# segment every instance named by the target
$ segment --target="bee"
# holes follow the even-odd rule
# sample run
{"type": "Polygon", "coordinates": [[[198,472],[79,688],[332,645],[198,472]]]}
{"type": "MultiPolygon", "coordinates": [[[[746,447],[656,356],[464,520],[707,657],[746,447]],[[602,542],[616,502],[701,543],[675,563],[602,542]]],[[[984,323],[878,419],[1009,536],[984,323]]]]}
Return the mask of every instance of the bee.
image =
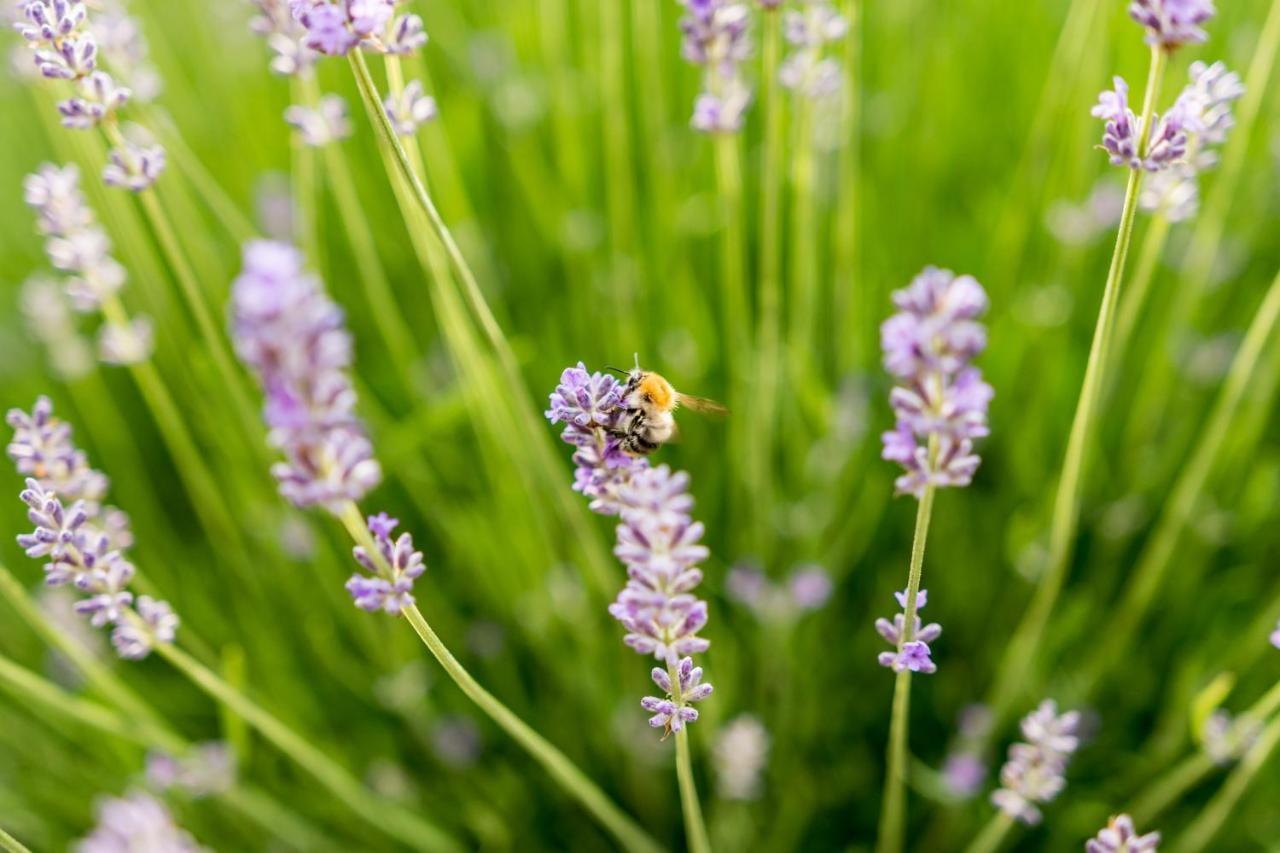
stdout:
{"type": "MultiPolygon", "coordinates": [[[[674,437],[677,431],[673,412],[681,406],[700,413],[721,416],[729,414],[727,408],[715,401],[678,392],[665,377],[655,372],[645,370],[640,367],[637,355],[635,368],[625,374],[627,378],[622,397],[623,413],[611,432],[618,438],[622,450],[632,456],[647,456],[674,437]]],[[[611,368],[621,374],[622,370],[611,368]]]]}

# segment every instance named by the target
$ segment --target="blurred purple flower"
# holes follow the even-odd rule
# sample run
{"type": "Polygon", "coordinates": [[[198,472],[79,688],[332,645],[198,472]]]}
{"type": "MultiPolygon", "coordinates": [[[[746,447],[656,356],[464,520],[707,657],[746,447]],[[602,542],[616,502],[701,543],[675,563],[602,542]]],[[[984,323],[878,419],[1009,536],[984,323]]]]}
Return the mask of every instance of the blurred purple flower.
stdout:
{"type": "Polygon", "coordinates": [[[415,549],[411,534],[405,532],[393,541],[392,534],[399,521],[384,513],[367,518],[369,532],[374,538],[377,554],[372,554],[362,545],[353,548],[353,556],[359,564],[371,577],[353,573],[346,586],[358,608],[371,612],[382,611],[395,614],[414,603],[412,592],[414,581],[426,570],[422,552],[415,549]]]}
{"type": "Polygon", "coordinates": [[[1280,623],[1278,623],[1276,629],[1270,636],[1270,643],[1278,649],[1280,649],[1280,623]]]}
{"type": "Polygon", "coordinates": [[[926,487],[967,486],[981,461],[972,451],[972,440],[988,435],[986,416],[993,391],[968,362],[986,347],[986,332],[978,319],[987,309],[987,298],[980,284],[970,276],[955,276],[951,271],[928,267],[905,289],[894,292],[893,301],[899,312],[885,321],[880,329],[885,367],[899,382],[889,397],[897,418],[895,428],[882,435],[884,459],[901,464],[907,472],[896,480],[896,492],[921,497],[926,487]],[[929,444],[937,443],[931,454],[929,444]]]}
{"type": "Polygon", "coordinates": [[[1065,770],[1071,756],[1079,745],[1078,731],[1081,715],[1074,710],[1058,715],[1056,702],[1047,699],[1024,719],[1021,726],[1026,742],[1012,744],[1009,750],[1009,758],[1000,771],[1001,787],[991,794],[992,803],[1010,817],[1029,825],[1039,824],[1042,816],[1038,805],[1053,800],[1065,786],[1065,770]]]}
{"type": "Polygon", "coordinates": [[[149,785],[160,791],[179,790],[194,798],[199,798],[228,791],[235,782],[235,755],[225,742],[217,741],[195,745],[182,755],[176,756],[161,752],[148,753],[145,768],[145,776],[149,785]]]}
{"type": "Polygon", "coordinates": [[[166,156],[164,148],[158,145],[144,145],[126,141],[109,152],[109,163],[103,167],[102,175],[104,182],[108,185],[130,190],[136,193],[144,191],[153,185],[166,167],[166,156]]]}
{"type": "Polygon", "coordinates": [[[829,599],[833,590],[833,585],[829,574],[820,566],[813,565],[796,570],[789,579],[788,584],[793,604],[801,611],[810,611],[820,609],[829,599]]]}
{"type": "Polygon", "coordinates": [[[79,841],[75,848],[78,853],[135,853],[139,851],[163,851],[167,853],[198,853],[201,849],[192,837],[176,825],[170,813],[160,801],[141,791],[134,791],[121,798],[103,799],[97,805],[98,823],[89,836],[79,841]]]}
{"type": "Polygon", "coordinates": [[[942,771],[943,781],[949,792],[959,799],[970,799],[980,791],[986,779],[987,767],[980,757],[971,753],[962,752],[948,755],[942,771]]]}
{"type": "Polygon", "coordinates": [[[304,144],[313,147],[322,147],[334,142],[343,140],[351,136],[352,129],[345,100],[338,95],[330,94],[321,97],[315,108],[291,104],[284,113],[285,122],[296,130],[304,144]]]}
{"type": "Polygon", "coordinates": [[[271,443],[283,452],[286,460],[272,467],[282,495],[300,507],[319,505],[338,513],[348,501],[357,501],[381,481],[381,469],[354,409],[357,396],[347,375],[352,359],[352,344],[341,309],[324,293],[317,278],[303,271],[301,254],[289,244],[257,240],[244,246],[244,268],[233,285],[233,336],[239,358],[256,371],[267,396],[263,407],[271,443]]]}
{"type": "Polygon", "coordinates": [[[1159,45],[1167,49],[1190,43],[1199,43],[1207,40],[1207,33],[1199,26],[1212,18],[1217,13],[1212,0],[1133,0],[1129,6],[1129,15],[1147,30],[1146,40],[1148,44],[1159,45]]]}
{"type": "Polygon", "coordinates": [[[742,77],[739,65],[751,55],[751,45],[749,36],[750,10],[745,4],[731,0],[682,0],[686,13],[679,22],[682,35],[682,55],[689,62],[704,67],[704,89],[696,99],[691,125],[694,129],[708,133],[721,132],[732,133],[741,129],[743,116],[750,101],[750,89],[742,77]]]}
{"type": "Polygon", "coordinates": [[[414,135],[421,126],[434,119],[437,114],[436,102],[434,98],[424,93],[422,83],[416,79],[406,85],[400,95],[389,94],[384,98],[383,107],[397,135],[406,137],[414,135]]]}
{"type": "Polygon", "coordinates": [[[1108,825],[1099,831],[1096,837],[1087,841],[1085,847],[1086,853],[1146,853],[1157,850],[1161,837],[1160,832],[1153,832],[1138,836],[1132,818],[1125,813],[1109,819],[1108,825]]]}

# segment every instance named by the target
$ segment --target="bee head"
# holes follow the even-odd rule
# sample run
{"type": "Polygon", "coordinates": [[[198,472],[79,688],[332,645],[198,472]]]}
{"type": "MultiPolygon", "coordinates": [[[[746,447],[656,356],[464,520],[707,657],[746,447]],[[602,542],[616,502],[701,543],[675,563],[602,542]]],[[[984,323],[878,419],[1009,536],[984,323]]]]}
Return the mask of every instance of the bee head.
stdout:
{"type": "Polygon", "coordinates": [[[672,386],[665,378],[655,372],[648,372],[642,374],[638,382],[636,390],[644,401],[651,404],[661,411],[666,412],[671,410],[675,407],[676,395],[672,386]]]}

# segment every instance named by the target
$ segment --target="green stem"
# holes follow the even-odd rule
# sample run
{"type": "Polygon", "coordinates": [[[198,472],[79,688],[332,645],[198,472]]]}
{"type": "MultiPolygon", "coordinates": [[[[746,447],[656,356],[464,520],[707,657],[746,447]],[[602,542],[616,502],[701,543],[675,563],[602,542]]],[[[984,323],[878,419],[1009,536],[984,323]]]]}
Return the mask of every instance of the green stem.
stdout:
{"type": "Polygon", "coordinates": [[[0,828],[0,848],[9,853],[32,853],[28,848],[2,828],[0,828]]]}
{"type": "Polygon", "coordinates": [[[1214,769],[1216,765],[1205,752],[1199,751],[1184,760],[1167,773],[1153,785],[1124,812],[1132,816],[1136,824],[1140,826],[1145,825],[1160,814],[1171,804],[1177,801],[1214,769]]]}
{"type": "Polygon", "coordinates": [[[353,812],[372,825],[416,849],[427,851],[461,851],[461,846],[441,829],[403,808],[380,799],[361,784],[356,778],[284,723],[228,684],[215,673],[171,643],[156,643],[155,651],[211,697],[228,707],[330,791],[353,812]]]}
{"type": "MultiPolygon", "coordinates": [[[[620,809],[562,753],[480,685],[456,659],[431,628],[415,604],[401,611],[436,660],[467,697],[541,764],[547,772],[628,850],[656,853],[662,849],[647,833],[620,809]]],[[[370,537],[366,528],[364,538],[370,537]]]]}
{"type": "MultiPolygon", "coordinates": [[[[1055,497],[1049,539],[1046,567],[1038,582],[1032,601],[1007,648],[992,694],[992,705],[998,719],[1006,716],[1022,689],[1050,615],[1063,584],[1070,559],[1079,516],[1084,468],[1098,400],[1105,379],[1114,316],[1134,225],[1143,170],[1131,168],[1115,246],[1094,331],[1084,378],[1070,432],[1062,471],[1055,497]]],[[[1139,130],[1138,149],[1144,150],[1157,96],[1167,62],[1167,53],[1156,45],[1151,52],[1151,61],[1139,130]]]]}
{"type": "Polygon", "coordinates": [[[700,803],[692,770],[688,729],[687,725],[676,733],[676,767],[689,850],[693,853],[710,853],[711,848],[701,810],[700,803]]]}
{"type": "Polygon", "coordinates": [[[1014,825],[1014,821],[1004,812],[998,811],[974,840],[966,849],[966,853],[994,853],[1002,844],[1014,825]]]}
{"type": "Polygon", "coordinates": [[[763,35],[762,80],[765,135],[761,171],[759,285],[758,361],[756,371],[758,385],[753,405],[754,422],[750,446],[746,451],[748,485],[757,521],[749,527],[754,530],[759,556],[766,559],[772,538],[773,452],[781,355],[780,278],[780,199],[783,139],[783,106],[777,77],[781,48],[780,11],[765,10],[765,30],[763,35]]]}
{"type": "MultiPolygon", "coordinates": [[[[905,829],[905,793],[911,674],[908,669],[896,674],[885,780],[877,848],[878,853],[895,853],[902,849],[905,829]]],[[[917,598],[921,582],[924,556],[936,488],[930,483],[919,500],[909,571],[903,627],[898,639],[897,650],[900,654],[905,644],[913,639],[917,607],[917,598]]],[[[930,457],[936,454],[936,440],[931,440],[930,457]]]]}
{"type": "Polygon", "coordinates": [[[1193,853],[1206,849],[1240,801],[1254,779],[1266,764],[1280,743],[1280,717],[1276,717],[1264,730],[1230,774],[1220,789],[1206,805],[1197,817],[1176,841],[1173,847],[1173,853],[1193,853]]]}
{"type": "Polygon", "coordinates": [[[1105,654],[1099,650],[1086,669],[1085,684],[1092,688],[1105,670],[1116,662],[1120,651],[1126,648],[1150,606],[1164,576],[1175,557],[1180,536],[1194,514],[1206,484],[1230,435],[1238,410],[1254,382],[1257,366],[1280,321],[1280,276],[1279,272],[1263,299],[1230,366],[1225,382],[1189,459],[1183,467],[1163,507],[1155,529],[1142,551],[1132,575],[1125,586],[1125,594],[1109,627],[1105,654]]]}
{"type": "Polygon", "coordinates": [[[1157,212],[1153,217],[1143,240],[1134,272],[1121,302],[1114,333],[1116,344],[1115,360],[1117,364],[1122,363],[1126,345],[1130,339],[1139,317],[1144,309],[1158,262],[1168,238],[1171,222],[1163,213],[1157,212]]]}
{"type": "Polygon", "coordinates": [[[813,141],[814,107],[809,99],[800,96],[796,99],[795,144],[792,154],[792,210],[790,235],[790,283],[793,295],[789,328],[790,349],[796,360],[792,367],[792,380],[799,383],[806,379],[806,370],[816,364],[813,354],[814,348],[811,340],[817,307],[818,285],[815,266],[817,257],[816,240],[816,204],[814,185],[816,160],[813,141]]]}
{"type": "MultiPolygon", "coordinates": [[[[578,801],[629,850],[653,853],[661,848],[627,816],[563,754],[478,683],[453,655],[436,634],[415,604],[402,610],[402,614],[446,673],[470,699],[523,748],[532,755],[565,790],[578,801]]],[[[348,501],[337,516],[354,541],[365,549],[385,572],[390,573],[357,505],[348,501]]]]}

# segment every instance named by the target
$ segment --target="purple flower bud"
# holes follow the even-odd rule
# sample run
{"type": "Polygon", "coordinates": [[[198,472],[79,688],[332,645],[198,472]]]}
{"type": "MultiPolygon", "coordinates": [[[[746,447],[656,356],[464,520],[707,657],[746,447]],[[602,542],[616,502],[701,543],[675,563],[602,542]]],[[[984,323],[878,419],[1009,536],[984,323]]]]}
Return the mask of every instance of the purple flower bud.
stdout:
{"type": "Polygon", "coordinates": [[[1183,44],[1204,42],[1208,36],[1200,26],[1217,14],[1212,0],[1133,0],[1129,7],[1129,15],[1147,30],[1146,40],[1148,44],[1157,45],[1167,48],[1174,48],[1183,44]]]}
{"type": "Polygon", "coordinates": [[[321,97],[316,107],[312,108],[296,105],[289,106],[284,113],[285,122],[297,131],[304,144],[313,147],[321,147],[350,137],[352,129],[345,100],[338,95],[330,94],[321,97]]]}
{"type": "Polygon", "coordinates": [[[1108,825],[1099,831],[1096,837],[1087,841],[1085,847],[1086,853],[1146,853],[1157,850],[1161,837],[1160,832],[1153,832],[1138,836],[1132,818],[1125,813],[1109,819],[1108,825]]]}
{"type": "Polygon", "coordinates": [[[383,103],[384,109],[397,135],[406,137],[415,135],[419,127],[434,119],[437,114],[436,100],[430,96],[425,95],[420,81],[414,80],[408,83],[398,97],[392,94],[386,96],[383,103]]]}
{"type": "Polygon", "coordinates": [[[189,834],[176,825],[170,813],[160,801],[141,791],[134,791],[119,799],[103,799],[97,806],[98,823],[90,835],[79,841],[75,849],[81,853],[123,853],[134,850],[162,850],[168,853],[197,853],[202,849],[189,834]]]}
{"type": "Polygon", "coordinates": [[[1022,731],[1028,742],[1013,744],[1009,750],[1009,759],[1000,770],[1001,787],[991,794],[992,803],[1010,817],[1031,826],[1040,822],[1042,815],[1037,804],[1052,801],[1065,786],[1065,770],[1071,756],[1080,744],[1077,734],[1081,714],[1074,711],[1058,715],[1056,702],[1045,700],[1022,721],[1022,731]]]}
{"type": "Polygon", "coordinates": [[[382,611],[394,614],[415,603],[411,592],[414,581],[426,570],[422,553],[414,548],[412,534],[404,533],[393,541],[392,532],[399,522],[384,512],[367,519],[368,528],[375,541],[376,553],[371,553],[363,546],[356,546],[352,551],[357,563],[373,577],[354,574],[345,585],[358,608],[371,612],[382,611]]]}
{"type": "Polygon", "coordinates": [[[127,189],[136,193],[141,192],[151,187],[165,169],[166,157],[164,147],[157,145],[141,145],[131,142],[127,142],[111,150],[109,154],[110,162],[103,168],[102,177],[107,185],[127,189]]]}
{"type": "MultiPolygon", "coordinates": [[[[877,631],[895,651],[879,653],[877,660],[880,664],[897,672],[909,670],[930,675],[937,670],[931,658],[931,650],[928,644],[936,641],[942,632],[941,626],[935,623],[924,625],[918,615],[913,615],[912,630],[905,634],[906,615],[904,611],[894,615],[892,622],[883,618],[876,619],[875,626],[877,631]]],[[[921,589],[916,595],[917,611],[927,603],[927,590],[921,589]]],[[[906,609],[907,595],[905,591],[893,593],[899,604],[906,609]]]]}
{"type": "Polygon", "coordinates": [[[428,42],[428,37],[424,29],[422,20],[417,14],[408,14],[397,17],[390,27],[390,32],[384,40],[384,46],[387,53],[394,55],[409,55],[423,47],[428,42]]]}

